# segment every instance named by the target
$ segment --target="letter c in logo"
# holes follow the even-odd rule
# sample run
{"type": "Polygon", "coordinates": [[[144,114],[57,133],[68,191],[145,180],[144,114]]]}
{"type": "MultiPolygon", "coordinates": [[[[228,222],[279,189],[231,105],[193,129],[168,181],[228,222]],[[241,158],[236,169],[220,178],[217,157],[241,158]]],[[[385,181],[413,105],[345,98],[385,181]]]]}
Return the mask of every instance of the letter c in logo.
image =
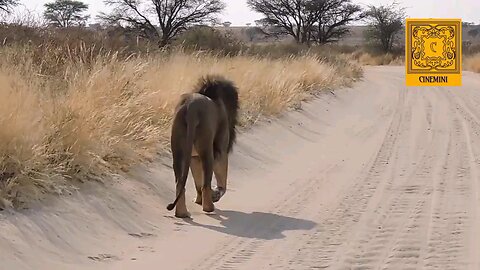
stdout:
{"type": "Polygon", "coordinates": [[[437,52],[434,47],[435,46],[437,45],[437,42],[433,42],[430,44],[430,48],[433,53],[437,53],[437,52]]]}

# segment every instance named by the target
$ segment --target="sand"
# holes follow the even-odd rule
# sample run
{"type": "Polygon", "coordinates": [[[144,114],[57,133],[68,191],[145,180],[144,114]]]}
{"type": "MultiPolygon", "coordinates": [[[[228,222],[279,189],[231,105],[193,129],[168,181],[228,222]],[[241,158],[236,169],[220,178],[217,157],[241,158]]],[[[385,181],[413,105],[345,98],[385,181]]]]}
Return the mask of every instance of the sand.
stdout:
{"type": "Polygon", "coordinates": [[[121,177],[103,187],[96,184],[85,184],[80,191],[67,198],[56,198],[26,211],[0,213],[0,269],[133,269],[413,269],[480,269],[480,212],[479,189],[480,151],[480,75],[466,72],[462,88],[405,88],[403,67],[372,67],[366,69],[365,78],[350,88],[324,94],[303,106],[303,110],[288,113],[274,121],[261,123],[240,136],[231,159],[228,191],[218,204],[215,214],[206,215],[193,201],[195,194],[192,178],[188,181],[187,201],[192,220],[177,219],[164,208],[173,198],[174,181],[169,159],[165,158],[154,164],[137,168],[127,177],[121,177]]]}

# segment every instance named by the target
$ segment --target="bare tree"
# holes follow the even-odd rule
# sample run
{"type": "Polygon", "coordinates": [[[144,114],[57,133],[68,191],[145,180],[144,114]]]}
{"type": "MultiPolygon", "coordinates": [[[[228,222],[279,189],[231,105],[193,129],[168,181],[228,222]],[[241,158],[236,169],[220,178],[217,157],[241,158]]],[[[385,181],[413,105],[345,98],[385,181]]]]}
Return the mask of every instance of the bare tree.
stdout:
{"type": "Polygon", "coordinates": [[[18,7],[20,8],[14,8],[16,9],[9,13],[0,14],[0,21],[8,25],[13,26],[22,26],[33,29],[36,28],[40,28],[48,26],[48,23],[42,15],[38,13],[23,6],[18,7]]]}
{"type": "Polygon", "coordinates": [[[44,15],[45,19],[49,21],[52,26],[58,27],[62,27],[81,26],[85,25],[86,21],[88,20],[89,16],[84,13],[88,10],[88,5],[80,1],[70,0],[57,0],[54,2],[45,4],[45,8],[44,15]]]}
{"type": "Polygon", "coordinates": [[[358,5],[352,4],[350,0],[317,0],[311,2],[310,7],[314,13],[314,17],[316,18],[315,26],[312,31],[313,38],[317,43],[324,44],[338,41],[341,38],[349,33],[349,29],[347,25],[352,22],[362,19],[364,15],[360,6],[358,5]]]}
{"type": "Polygon", "coordinates": [[[136,0],[104,0],[105,4],[114,7],[112,14],[106,14],[102,13],[99,17],[109,23],[126,23],[135,28],[146,38],[157,41],[161,47],[165,46],[180,33],[184,31],[190,26],[217,20],[214,16],[225,8],[225,4],[220,0],[152,0],[148,1],[136,0]],[[159,27],[155,26],[158,22],[159,27]]]}
{"type": "Polygon", "coordinates": [[[0,12],[10,13],[12,8],[18,4],[18,0],[0,0],[0,12]]]}
{"type": "Polygon", "coordinates": [[[403,29],[406,16],[405,13],[404,8],[399,6],[399,5],[396,1],[389,5],[373,6],[371,4],[365,14],[367,20],[369,24],[369,28],[367,31],[367,37],[379,42],[384,52],[391,52],[393,47],[394,42],[397,34],[403,29]]]}

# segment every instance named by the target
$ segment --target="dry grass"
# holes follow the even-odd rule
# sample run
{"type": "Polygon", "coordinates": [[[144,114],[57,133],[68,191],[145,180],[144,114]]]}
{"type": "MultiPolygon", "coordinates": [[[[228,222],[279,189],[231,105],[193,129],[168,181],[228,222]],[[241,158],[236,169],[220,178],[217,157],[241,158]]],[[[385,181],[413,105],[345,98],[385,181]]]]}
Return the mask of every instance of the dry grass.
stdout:
{"type": "Polygon", "coordinates": [[[480,73],[480,53],[478,53],[476,54],[464,57],[464,69],[478,73],[480,73]]]}
{"type": "Polygon", "coordinates": [[[360,64],[365,65],[375,66],[390,65],[404,65],[404,61],[403,57],[395,56],[391,54],[387,53],[388,54],[382,54],[374,55],[367,52],[365,52],[360,51],[352,54],[353,58],[357,60],[360,64]]]}
{"type": "Polygon", "coordinates": [[[0,208],[10,204],[19,206],[50,193],[62,194],[69,191],[79,181],[108,179],[108,175],[153,158],[158,153],[167,153],[169,142],[169,127],[174,104],[180,93],[188,91],[200,76],[213,73],[223,75],[235,82],[240,89],[241,109],[241,125],[246,126],[256,122],[261,116],[273,116],[289,108],[297,106],[314,91],[332,88],[347,84],[360,75],[359,67],[339,58],[339,63],[325,62],[315,56],[301,56],[282,59],[270,59],[245,56],[226,58],[200,54],[188,54],[181,52],[151,56],[133,56],[127,59],[121,59],[114,54],[105,53],[94,56],[87,50],[60,55],[47,49],[39,58],[35,50],[18,48],[2,48],[0,52],[0,57],[5,60],[0,63],[0,173],[0,208]]]}

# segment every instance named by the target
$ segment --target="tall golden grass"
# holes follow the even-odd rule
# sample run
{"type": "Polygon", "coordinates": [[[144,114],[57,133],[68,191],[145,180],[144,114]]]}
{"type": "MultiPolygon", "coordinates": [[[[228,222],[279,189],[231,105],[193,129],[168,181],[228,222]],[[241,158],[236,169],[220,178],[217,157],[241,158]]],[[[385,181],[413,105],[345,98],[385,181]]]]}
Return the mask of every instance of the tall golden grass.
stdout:
{"type": "Polygon", "coordinates": [[[110,175],[135,164],[153,159],[156,153],[168,153],[170,122],[174,106],[179,94],[189,90],[201,76],[208,74],[220,74],[233,81],[239,87],[241,107],[241,125],[246,126],[254,123],[263,116],[272,116],[297,105],[315,91],[346,85],[361,74],[360,68],[344,59],[327,62],[318,57],[306,55],[281,59],[270,59],[251,56],[220,57],[201,53],[191,54],[180,52],[122,58],[116,54],[105,52],[94,55],[88,49],[60,54],[53,50],[45,49],[40,55],[37,49],[13,47],[0,49],[0,57],[4,60],[0,64],[0,170],[0,208],[10,205],[21,206],[48,193],[62,194],[71,190],[78,181],[96,180],[101,181],[110,175]]]}

